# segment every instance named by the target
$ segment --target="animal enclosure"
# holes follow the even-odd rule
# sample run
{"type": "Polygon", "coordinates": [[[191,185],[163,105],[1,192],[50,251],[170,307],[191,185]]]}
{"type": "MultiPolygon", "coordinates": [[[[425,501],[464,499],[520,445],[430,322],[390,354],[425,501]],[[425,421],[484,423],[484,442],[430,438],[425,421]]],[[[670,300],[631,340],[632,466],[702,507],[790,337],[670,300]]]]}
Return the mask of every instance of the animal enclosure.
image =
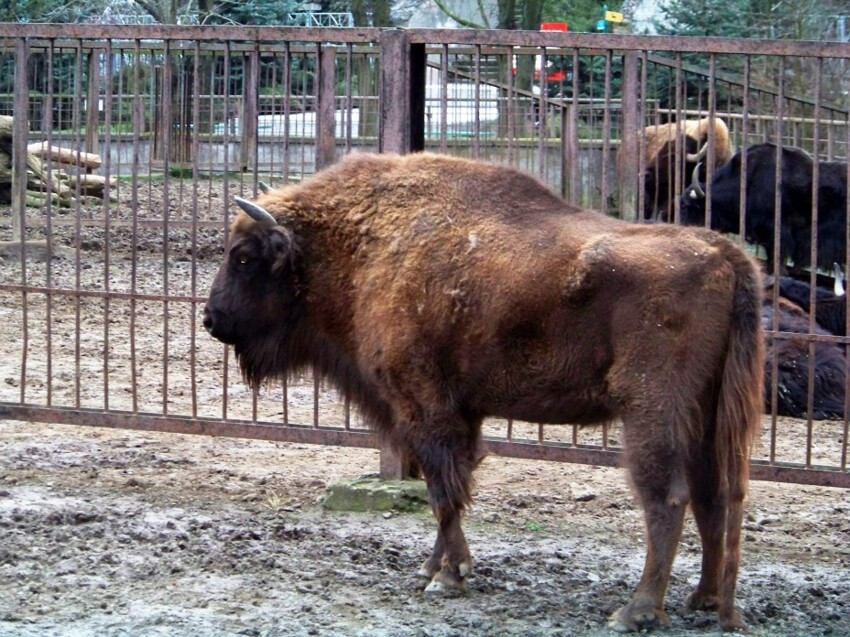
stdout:
{"type": "MultiPolygon", "coordinates": [[[[68,173],[77,197],[47,197],[40,206],[27,206],[27,192],[49,187],[0,176],[0,240],[4,241],[0,282],[4,328],[0,417],[369,447],[378,442],[344,397],[309,375],[253,393],[243,383],[230,353],[201,330],[200,313],[226,241],[233,196],[254,197],[263,181],[277,187],[307,176],[347,153],[369,150],[405,152],[423,149],[509,164],[535,175],[569,201],[640,222],[645,201],[646,127],[692,118],[723,118],[736,149],[767,141],[800,147],[817,158],[846,161],[850,137],[846,98],[850,45],[520,32],[274,28],[262,29],[0,25],[0,114],[14,117],[8,174],[26,174],[26,147],[38,143],[101,155],[102,166],[91,170],[45,158],[47,174],[68,173]],[[105,177],[105,191],[98,197],[83,196],[75,176],[89,171],[105,177]]],[[[850,487],[847,399],[842,417],[823,421],[767,413],[753,467],[754,477],[850,487]]],[[[489,450],[503,455],[613,465],[619,463],[620,437],[616,425],[594,430],[490,420],[485,427],[489,450]]],[[[673,221],[679,220],[679,197],[692,179],[673,161],[673,221]]],[[[817,333],[811,323],[804,349],[824,343],[845,349],[847,336],[817,333]]],[[[790,336],[768,324],[769,339],[790,336]]],[[[716,142],[711,135],[704,141],[710,158],[716,142]]],[[[676,139],[676,154],[685,154],[684,140],[676,139]]]]}

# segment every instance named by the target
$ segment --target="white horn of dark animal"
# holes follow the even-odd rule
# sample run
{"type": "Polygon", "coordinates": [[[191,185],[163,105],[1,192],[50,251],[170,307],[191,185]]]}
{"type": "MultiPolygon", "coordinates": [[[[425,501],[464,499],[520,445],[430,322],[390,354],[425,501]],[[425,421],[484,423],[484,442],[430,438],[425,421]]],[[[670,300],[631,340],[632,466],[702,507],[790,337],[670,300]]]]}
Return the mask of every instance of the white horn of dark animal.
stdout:
{"type": "Polygon", "coordinates": [[[258,183],[259,190],[263,193],[267,193],[271,191],[272,187],[264,181],[260,180],[258,183]]]}
{"type": "Polygon", "coordinates": [[[701,197],[705,197],[706,195],[699,182],[699,169],[702,164],[700,161],[695,167],[692,173],[692,185],[696,193],[701,197]]]}
{"type": "Polygon", "coordinates": [[[845,291],[844,282],[845,280],[844,273],[841,267],[838,263],[833,263],[834,283],[834,294],[837,296],[845,296],[845,291]]]}
{"type": "Polygon", "coordinates": [[[277,221],[268,211],[254,203],[237,196],[234,199],[238,206],[257,222],[276,225],[277,221]]]}
{"type": "Polygon", "coordinates": [[[707,154],[708,148],[708,144],[706,141],[702,146],[697,153],[686,154],[686,158],[688,162],[701,162],[707,154]]]}

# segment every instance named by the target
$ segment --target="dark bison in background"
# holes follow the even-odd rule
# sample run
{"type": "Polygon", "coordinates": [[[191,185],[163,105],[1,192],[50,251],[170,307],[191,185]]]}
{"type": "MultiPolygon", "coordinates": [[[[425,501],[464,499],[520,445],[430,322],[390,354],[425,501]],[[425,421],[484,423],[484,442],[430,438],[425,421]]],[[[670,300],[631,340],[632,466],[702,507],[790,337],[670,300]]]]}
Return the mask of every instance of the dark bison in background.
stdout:
{"type": "MultiPolygon", "coordinates": [[[[769,268],[773,272],[777,146],[771,142],[752,146],[739,153],[717,171],[711,185],[711,227],[722,232],[738,233],[740,229],[740,195],[742,152],[746,152],[747,162],[746,182],[745,239],[766,248],[769,268]]],[[[797,268],[809,267],[812,242],[813,175],[814,162],[811,156],[799,148],[785,146],[779,149],[781,172],[781,194],[780,265],[789,257],[797,268]]],[[[846,244],[847,163],[820,161],[817,192],[817,266],[829,269],[837,262],[844,265],[846,244]]],[[[705,184],[693,183],[680,198],[681,220],[684,225],[704,225],[706,214],[705,184]]]]}
{"type": "MultiPolygon", "coordinates": [[[[816,322],[821,328],[832,334],[839,336],[845,336],[847,332],[846,323],[847,297],[843,291],[831,290],[815,285],[814,309],[812,308],[811,295],[812,288],[809,283],[786,276],[778,277],[778,288],[779,295],[795,304],[808,314],[814,313],[816,322]]],[[[840,281],[843,287],[843,275],[839,271],[836,275],[836,281],[840,281]]]]}
{"type": "Polygon", "coordinates": [[[718,608],[721,627],[730,631],[744,626],[734,602],[750,448],[759,429],[764,352],[760,320],[762,285],[754,262],[732,242],[711,231],[674,226],[631,224],[567,204],[533,178],[506,167],[430,154],[399,156],[355,154],[301,183],[262,195],[255,205],[240,199],[243,210],[232,222],[230,246],[209,294],[203,323],[210,334],[233,347],[245,379],[254,385],[310,367],[347,393],[382,437],[421,466],[438,526],[435,548],[420,570],[431,580],[425,591],[463,590],[473,562],[461,527],[461,515],[471,498],[471,472],[482,454],[481,425],[487,415],[535,422],[594,424],[621,418],[629,473],[646,514],[647,557],[635,597],[610,617],[611,627],[626,631],[665,621],[664,600],[688,502],[694,512],[704,550],[700,581],[688,600],[691,608],[718,608]]]}
{"type": "MultiPolygon", "coordinates": [[[[702,172],[706,175],[706,161],[709,148],[709,136],[713,137],[715,170],[730,160],[733,154],[727,126],[723,120],[709,117],[697,120],[687,120],[647,126],[641,134],[644,141],[643,151],[644,183],[643,214],[645,219],[672,221],[675,197],[685,189],[695,168],[702,162],[702,172]],[[676,182],[676,169],[677,156],[679,161],[679,183],[676,182]],[[678,156],[676,152],[677,139],[680,146],[678,156]]],[[[622,163],[631,159],[618,151],[617,162],[622,172],[622,163]]]]}
{"type": "Polygon", "coordinates": [[[805,419],[809,414],[808,404],[810,376],[813,377],[813,395],[811,416],[812,420],[843,419],[846,381],[846,364],[844,347],[836,343],[815,341],[810,352],[809,334],[828,335],[832,333],[818,325],[811,327],[810,315],[798,305],[783,296],[779,297],[775,306],[769,293],[763,301],[762,316],[763,329],[787,333],[783,338],[767,337],[764,386],[765,408],[768,413],[773,407],[772,390],[774,359],[777,367],[777,389],[775,411],[779,415],[805,419]]]}

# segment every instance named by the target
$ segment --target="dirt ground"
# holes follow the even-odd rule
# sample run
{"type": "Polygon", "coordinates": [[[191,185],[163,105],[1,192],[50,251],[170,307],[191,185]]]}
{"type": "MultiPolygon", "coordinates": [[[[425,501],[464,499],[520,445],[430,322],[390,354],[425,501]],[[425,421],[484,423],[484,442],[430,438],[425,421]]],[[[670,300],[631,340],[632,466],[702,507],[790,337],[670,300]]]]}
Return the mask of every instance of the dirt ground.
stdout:
{"type": "MultiPolygon", "coordinates": [[[[0,636],[350,636],[584,636],[608,634],[606,616],[628,601],[640,575],[644,552],[642,521],[621,470],[490,457],[479,467],[477,495],[464,524],[475,562],[467,597],[427,598],[416,570],[433,544],[436,529],[430,514],[339,513],[323,510],[321,500],[329,482],[378,471],[376,451],[0,421],[0,636]]],[[[44,295],[28,296],[26,400],[34,404],[75,405],[101,410],[107,385],[111,409],[162,409],[182,415],[189,407],[190,352],[196,364],[200,415],[216,416],[224,373],[232,416],[251,399],[245,387],[222,371],[223,348],[208,338],[189,339],[193,305],[173,301],[165,312],[161,301],[131,302],[116,296],[107,307],[96,295],[78,300],[57,295],[47,308],[44,295]],[[136,378],[128,369],[129,318],[135,319],[136,378]],[[43,334],[52,332],[52,361],[44,356],[43,334]]],[[[738,599],[756,636],[850,635],[850,490],[755,482],[750,492],[738,599]]],[[[204,296],[221,251],[221,232],[208,228],[193,238],[185,225],[167,232],[143,223],[134,239],[126,222],[133,202],[142,221],[162,217],[162,191],[154,184],[144,193],[120,193],[111,231],[57,225],[54,239],[67,255],[51,264],[29,263],[26,275],[29,285],[112,292],[204,296]]],[[[686,611],[682,601],[698,580],[700,553],[695,529],[689,518],[666,602],[671,624],[660,635],[717,635],[715,615],[686,611]]],[[[0,292],[0,402],[19,401],[23,330],[20,292],[0,292]]],[[[812,432],[814,461],[834,464],[843,444],[843,422],[816,423],[812,432]]],[[[800,462],[806,447],[800,422],[782,421],[777,442],[780,458],[800,462]]],[[[15,255],[0,260],[0,282],[15,285],[22,279],[15,255]]],[[[221,214],[223,194],[211,188],[201,194],[201,206],[213,218],[221,214]]],[[[186,219],[183,189],[174,188],[168,205],[173,219],[186,219]]],[[[261,419],[281,413],[279,394],[259,405],[261,419]]],[[[312,387],[291,396],[291,408],[312,403],[312,387]]],[[[80,216],[97,220],[103,207],[92,203],[80,216]]],[[[0,223],[0,240],[9,237],[10,227],[0,223]]],[[[57,213],[73,221],[74,210],[57,213]]]]}
{"type": "MultiPolygon", "coordinates": [[[[165,636],[294,635],[472,635],[604,635],[606,616],[629,599],[643,560],[642,522],[621,470],[488,457],[479,469],[476,500],[464,523],[475,561],[467,597],[435,598],[423,596],[424,582],[414,574],[433,541],[435,530],[430,514],[339,513],[323,510],[321,502],[327,483],[378,469],[375,451],[3,421],[0,430],[0,635],[161,635],[165,636]]],[[[753,636],[850,635],[850,491],[754,481],[748,506],[739,599],[753,636]]],[[[687,612],[682,602],[699,575],[699,548],[693,522],[689,519],[668,597],[669,626],[662,635],[705,635],[717,633],[714,614],[687,612]]]]}

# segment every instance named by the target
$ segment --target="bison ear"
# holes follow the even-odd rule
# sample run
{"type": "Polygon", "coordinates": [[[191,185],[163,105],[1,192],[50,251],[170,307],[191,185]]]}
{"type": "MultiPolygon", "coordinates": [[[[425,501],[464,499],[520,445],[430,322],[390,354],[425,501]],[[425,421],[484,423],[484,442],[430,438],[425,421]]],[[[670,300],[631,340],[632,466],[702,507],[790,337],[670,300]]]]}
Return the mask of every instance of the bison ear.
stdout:
{"type": "Polygon", "coordinates": [[[238,206],[244,211],[253,219],[258,223],[266,225],[277,225],[277,221],[270,213],[260,206],[252,202],[237,196],[234,199],[238,206]]]}
{"type": "Polygon", "coordinates": [[[290,229],[282,225],[277,225],[269,235],[269,242],[272,252],[270,259],[272,271],[276,273],[285,274],[293,272],[296,270],[300,255],[300,249],[295,235],[290,229]]]}

